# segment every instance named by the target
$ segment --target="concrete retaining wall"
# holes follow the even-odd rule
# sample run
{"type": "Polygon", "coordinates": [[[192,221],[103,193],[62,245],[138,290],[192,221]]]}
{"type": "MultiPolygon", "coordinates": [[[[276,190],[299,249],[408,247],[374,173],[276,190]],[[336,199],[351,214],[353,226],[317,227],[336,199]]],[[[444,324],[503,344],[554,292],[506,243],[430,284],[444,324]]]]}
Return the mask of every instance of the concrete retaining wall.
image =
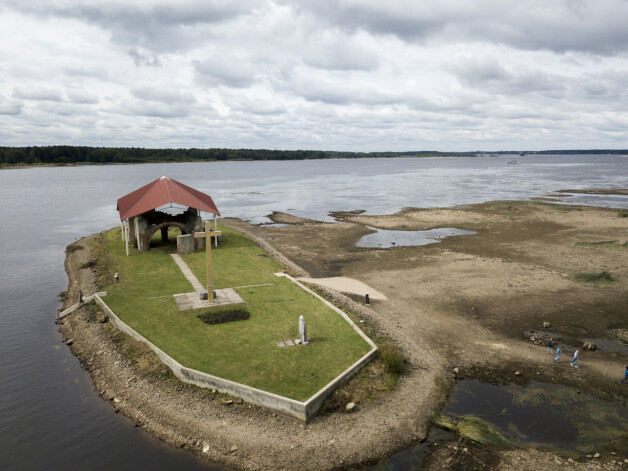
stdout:
{"type": "Polygon", "coordinates": [[[95,300],[109,317],[110,322],[123,332],[137,340],[144,343],[155,352],[159,359],[171,369],[174,375],[182,381],[201,387],[213,389],[241,398],[250,403],[264,407],[301,420],[306,421],[316,413],[326,398],[342,383],[353,375],[377,353],[377,347],[351,320],[345,313],[310,290],[293,278],[285,274],[276,274],[286,277],[341,315],[365,340],[372,348],[368,353],[305,402],[301,402],[211,375],[183,366],[164,352],[120,320],[98,294],[93,295],[95,300]]]}
{"type": "Polygon", "coordinates": [[[307,418],[311,417],[319,409],[326,398],[341,384],[347,380],[357,372],[376,355],[378,349],[373,341],[367,336],[361,330],[350,318],[346,313],[308,288],[300,282],[289,275],[282,273],[276,273],[275,276],[286,277],[302,289],[318,299],[318,300],[343,317],[349,324],[372,348],[368,353],[320,390],[305,403],[307,418]]]}

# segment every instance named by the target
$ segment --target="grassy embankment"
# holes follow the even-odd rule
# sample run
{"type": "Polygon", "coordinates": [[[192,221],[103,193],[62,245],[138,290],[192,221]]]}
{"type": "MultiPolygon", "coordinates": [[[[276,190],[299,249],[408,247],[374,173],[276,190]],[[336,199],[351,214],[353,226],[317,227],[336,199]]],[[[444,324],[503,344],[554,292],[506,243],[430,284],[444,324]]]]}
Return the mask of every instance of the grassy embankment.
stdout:
{"type": "MultiPolygon", "coordinates": [[[[173,246],[141,253],[134,249],[126,257],[119,227],[103,234],[97,252],[99,266],[108,274],[103,289],[109,293],[105,300],[122,320],[185,366],[297,400],[306,400],[368,351],[370,347],[339,315],[286,279],[273,276],[283,268],[243,235],[223,227],[224,243],[213,250],[214,284],[216,289],[233,287],[246,303],[243,307],[250,312],[250,319],[214,325],[206,325],[197,317],[210,309],[179,311],[172,294],[191,292],[192,288],[169,255],[177,249],[173,246]],[[311,345],[279,348],[276,341],[298,338],[298,318],[301,314],[307,321],[308,335],[312,340],[311,345]],[[120,271],[120,284],[114,283],[113,272],[120,271]]],[[[205,250],[183,256],[201,283],[205,283],[205,250]]]]}

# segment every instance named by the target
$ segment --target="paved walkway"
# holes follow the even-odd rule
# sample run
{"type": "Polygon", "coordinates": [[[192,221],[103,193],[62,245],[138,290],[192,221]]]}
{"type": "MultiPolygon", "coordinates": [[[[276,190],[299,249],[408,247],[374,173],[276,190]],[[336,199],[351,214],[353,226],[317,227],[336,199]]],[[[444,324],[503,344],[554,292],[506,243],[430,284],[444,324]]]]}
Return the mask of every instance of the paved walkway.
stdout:
{"type": "Polygon", "coordinates": [[[206,288],[199,281],[193,273],[188,266],[178,254],[171,254],[171,255],[175,262],[178,266],[183,274],[186,278],[191,284],[194,290],[199,293],[206,288]]]}
{"type": "Polygon", "coordinates": [[[180,311],[222,305],[244,303],[244,300],[232,288],[228,288],[215,290],[216,295],[213,304],[200,298],[200,292],[206,289],[199,281],[188,266],[178,254],[170,254],[183,274],[193,287],[195,292],[175,294],[173,296],[180,311]]]}

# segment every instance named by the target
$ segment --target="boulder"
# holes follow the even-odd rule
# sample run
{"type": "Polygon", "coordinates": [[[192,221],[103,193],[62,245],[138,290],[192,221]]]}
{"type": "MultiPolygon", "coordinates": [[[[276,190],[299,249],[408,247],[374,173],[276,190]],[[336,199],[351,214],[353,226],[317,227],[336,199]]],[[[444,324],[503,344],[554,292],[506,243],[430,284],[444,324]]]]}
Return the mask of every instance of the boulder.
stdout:
{"type": "Polygon", "coordinates": [[[582,349],[585,350],[592,351],[596,350],[597,347],[595,343],[590,342],[586,342],[582,345],[582,349]]]}
{"type": "Polygon", "coordinates": [[[353,412],[355,410],[356,404],[353,402],[349,402],[345,407],[345,408],[347,412],[353,412]]]}
{"type": "Polygon", "coordinates": [[[619,328],[617,329],[613,329],[617,337],[621,342],[628,343],[628,329],[623,329],[619,328]]]}
{"type": "Polygon", "coordinates": [[[551,327],[551,326],[550,322],[546,321],[544,321],[543,324],[543,328],[547,328],[551,327]]]}

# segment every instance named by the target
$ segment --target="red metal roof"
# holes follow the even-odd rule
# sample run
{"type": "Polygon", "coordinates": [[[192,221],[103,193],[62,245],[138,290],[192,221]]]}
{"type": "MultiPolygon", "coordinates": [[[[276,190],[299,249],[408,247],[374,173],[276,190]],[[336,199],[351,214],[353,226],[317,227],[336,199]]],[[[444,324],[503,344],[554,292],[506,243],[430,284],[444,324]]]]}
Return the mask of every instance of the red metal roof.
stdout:
{"type": "Polygon", "coordinates": [[[119,211],[121,221],[170,203],[176,203],[218,215],[220,214],[211,197],[188,186],[164,176],[122,197],[117,200],[117,210],[119,211]]]}

